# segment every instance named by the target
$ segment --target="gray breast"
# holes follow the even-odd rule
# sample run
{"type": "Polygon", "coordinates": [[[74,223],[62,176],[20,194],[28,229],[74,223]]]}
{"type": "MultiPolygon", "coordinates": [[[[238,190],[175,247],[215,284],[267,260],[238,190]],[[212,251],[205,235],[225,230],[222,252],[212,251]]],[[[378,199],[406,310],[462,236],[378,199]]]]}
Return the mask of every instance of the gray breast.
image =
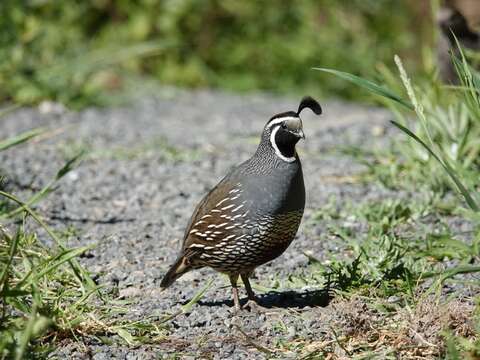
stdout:
{"type": "Polygon", "coordinates": [[[247,176],[242,180],[243,186],[245,190],[243,194],[248,202],[251,204],[251,211],[259,216],[266,215],[275,215],[304,209],[305,203],[305,191],[301,163],[298,161],[287,165],[283,167],[277,168],[273,171],[267,174],[256,175],[254,174],[247,176]]]}

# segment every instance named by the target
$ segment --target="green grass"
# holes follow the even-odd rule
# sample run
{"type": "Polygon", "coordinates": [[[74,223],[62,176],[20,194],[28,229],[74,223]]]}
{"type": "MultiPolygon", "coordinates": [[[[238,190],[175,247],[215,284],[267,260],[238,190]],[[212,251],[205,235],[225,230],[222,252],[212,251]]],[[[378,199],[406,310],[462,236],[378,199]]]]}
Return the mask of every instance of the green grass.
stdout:
{"type": "MultiPolygon", "coordinates": [[[[446,86],[434,78],[415,87],[409,78],[399,57],[394,57],[400,74],[400,80],[395,84],[391,72],[386,78],[393,90],[384,85],[380,85],[354,75],[328,69],[316,68],[321,71],[331,73],[349,81],[379,96],[395,114],[397,119],[391,122],[399,129],[408,136],[397,139],[387,153],[384,149],[368,154],[373,164],[370,169],[375,177],[380,177],[385,185],[392,187],[411,187],[418,183],[425,184],[436,192],[444,193],[453,187],[464,199],[468,207],[475,212],[480,211],[480,199],[476,187],[480,164],[479,160],[480,144],[478,140],[480,129],[480,74],[469,65],[462,50],[460,48],[460,58],[451,57],[462,85],[456,87],[446,86]],[[402,91],[402,86],[407,99],[398,94],[402,91]]],[[[364,155],[359,148],[350,152],[361,151],[356,154],[360,157],[364,155]]]]}
{"type": "MultiPolygon", "coordinates": [[[[471,306],[472,301],[478,304],[480,298],[469,299],[470,305],[462,304],[461,292],[446,296],[441,294],[445,286],[455,284],[469,287],[478,294],[480,283],[475,275],[480,271],[480,195],[478,191],[480,136],[480,75],[470,64],[461,48],[460,58],[452,57],[460,82],[460,86],[446,86],[433,77],[426,77],[416,83],[410,79],[400,58],[396,56],[395,61],[400,76],[383,69],[384,80],[382,84],[340,71],[321,68],[315,68],[352,83],[376,95],[397,117],[392,123],[401,132],[396,134],[390,147],[367,152],[360,149],[343,149],[348,154],[363,162],[369,169],[362,180],[378,182],[392,189],[402,189],[413,195],[406,200],[386,200],[345,208],[339,213],[335,204],[319,211],[310,225],[327,220],[330,224],[329,236],[342,238],[343,256],[323,261],[309,257],[312,264],[308,273],[300,276],[304,282],[317,286],[331,285],[339,295],[349,299],[360,295],[369,308],[385,308],[390,315],[382,315],[382,321],[375,324],[389,335],[373,347],[363,336],[358,339],[358,348],[349,348],[348,355],[360,358],[424,355],[452,359],[476,358],[480,355],[478,306],[471,306]],[[422,341],[413,342],[416,352],[398,347],[398,342],[410,342],[405,338],[391,337],[394,332],[415,332],[422,341]],[[367,224],[368,231],[364,233],[336,225],[352,218],[367,224]],[[450,225],[448,219],[456,216],[473,229],[467,233],[462,233],[450,225]],[[436,329],[423,328],[418,334],[418,324],[408,327],[408,323],[415,324],[415,317],[423,318],[424,323],[435,325],[436,329]],[[402,308],[407,308],[414,317],[406,320],[402,308]],[[388,320],[393,316],[400,324],[401,331],[388,320]],[[393,297],[399,306],[384,301],[393,297]],[[429,333],[439,333],[438,337],[431,337],[429,333]],[[458,320],[446,322],[446,318],[458,320]]],[[[352,341],[342,340],[350,345],[352,341]]]]}

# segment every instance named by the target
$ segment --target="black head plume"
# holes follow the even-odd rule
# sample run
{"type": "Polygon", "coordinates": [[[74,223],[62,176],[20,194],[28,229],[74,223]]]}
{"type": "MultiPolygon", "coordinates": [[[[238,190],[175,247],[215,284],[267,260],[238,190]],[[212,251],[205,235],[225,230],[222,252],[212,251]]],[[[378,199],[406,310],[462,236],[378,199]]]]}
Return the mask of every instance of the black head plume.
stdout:
{"type": "Polygon", "coordinates": [[[322,114],[322,109],[320,105],[316,100],[309,96],[304,96],[306,97],[303,97],[300,103],[296,114],[297,114],[298,117],[299,115],[304,108],[308,108],[312,110],[316,115],[318,115],[322,114]]]}

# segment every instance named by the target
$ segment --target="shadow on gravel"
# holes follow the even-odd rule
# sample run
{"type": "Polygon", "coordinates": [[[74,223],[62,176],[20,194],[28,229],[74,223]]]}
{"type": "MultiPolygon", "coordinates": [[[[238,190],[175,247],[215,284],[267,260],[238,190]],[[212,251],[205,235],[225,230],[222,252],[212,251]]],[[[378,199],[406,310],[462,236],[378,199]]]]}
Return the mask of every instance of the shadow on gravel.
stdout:
{"type": "Polygon", "coordinates": [[[91,218],[74,218],[67,216],[50,215],[49,218],[51,220],[57,220],[65,222],[89,223],[98,224],[114,224],[128,222],[133,222],[137,220],[134,218],[118,218],[114,217],[100,220],[91,218]]]}
{"type": "MultiPolygon", "coordinates": [[[[257,294],[257,299],[260,306],[267,308],[292,308],[319,307],[324,307],[328,305],[331,299],[328,289],[323,289],[321,290],[307,291],[299,293],[294,291],[274,292],[270,292],[263,294],[257,294]]],[[[221,306],[233,306],[233,300],[213,301],[203,301],[199,300],[198,304],[204,306],[220,307],[221,306]]],[[[241,301],[242,305],[246,302],[246,298],[241,301]]]]}

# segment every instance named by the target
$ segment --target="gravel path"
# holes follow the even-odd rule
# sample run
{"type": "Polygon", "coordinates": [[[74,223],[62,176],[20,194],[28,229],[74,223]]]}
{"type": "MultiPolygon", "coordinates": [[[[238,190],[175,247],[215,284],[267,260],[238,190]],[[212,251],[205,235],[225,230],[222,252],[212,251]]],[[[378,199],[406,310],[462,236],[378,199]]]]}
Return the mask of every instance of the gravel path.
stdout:
{"type": "MultiPolygon", "coordinates": [[[[187,221],[195,205],[206,191],[216,184],[231,167],[248,158],[255,150],[262,128],[270,116],[281,111],[296,109],[300,98],[282,98],[259,94],[243,96],[212,92],[184,92],[180,91],[138,101],[135,106],[113,109],[90,109],[77,113],[21,109],[0,120],[1,138],[40,126],[50,129],[45,136],[25,145],[0,154],[0,165],[9,176],[8,186],[24,196],[45,184],[74,152],[83,148],[91,150],[91,156],[62,180],[58,189],[39,204],[38,208],[52,226],[61,229],[73,227],[77,235],[69,242],[71,246],[90,244],[98,245],[81,261],[108,286],[118,286],[120,296],[131,301],[129,318],[140,319],[148,315],[172,312],[187,302],[211,277],[215,278],[213,285],[188,316],[179,316],[172,321],[165,342],[154,345],[142,345],[134,348],[116,345],[108,346],[92,342],[83,347],[67,343],[56,352],[61,357],[105,359],[112,358],[157,358],[176,353],[185,357],[242,358],[261,358],[265,357],[236,326],[257,343],[269,348],[281,341],[314,340],[328,330],[328,320],[335,316],[335,305],[322,306],[322,296],[304,289],[294,292],[269,293],[261,295],[262,305],[281,308],[261,315],[247,312],[234,316],[230,313],[231,297],[227,279],[207,269],[187,274],[162,294],[157,290],[162,276],[176,256],[187,221]]],[[[336,102],[321,102],[325,113],[319,119],[307,111],[303,113],[306,142],[299,144],[307,191],[307,206],[303,224],[295,241],[282,257],[258,269],[254,283],[270,288],[274,281],[302,271],[307,265],[306,251],[319,258],[336,245],[326,241],[322,227],[306,227],[313,213],[324,205],[333,194],[339,202],[383,198],[387,191],[374,185],[351,182],[349,177],[363,170],[362,166],[337,151],[342,145],[381,146],[392,130],[388,125],[390,115],[382,110],[336,102]]]]}

